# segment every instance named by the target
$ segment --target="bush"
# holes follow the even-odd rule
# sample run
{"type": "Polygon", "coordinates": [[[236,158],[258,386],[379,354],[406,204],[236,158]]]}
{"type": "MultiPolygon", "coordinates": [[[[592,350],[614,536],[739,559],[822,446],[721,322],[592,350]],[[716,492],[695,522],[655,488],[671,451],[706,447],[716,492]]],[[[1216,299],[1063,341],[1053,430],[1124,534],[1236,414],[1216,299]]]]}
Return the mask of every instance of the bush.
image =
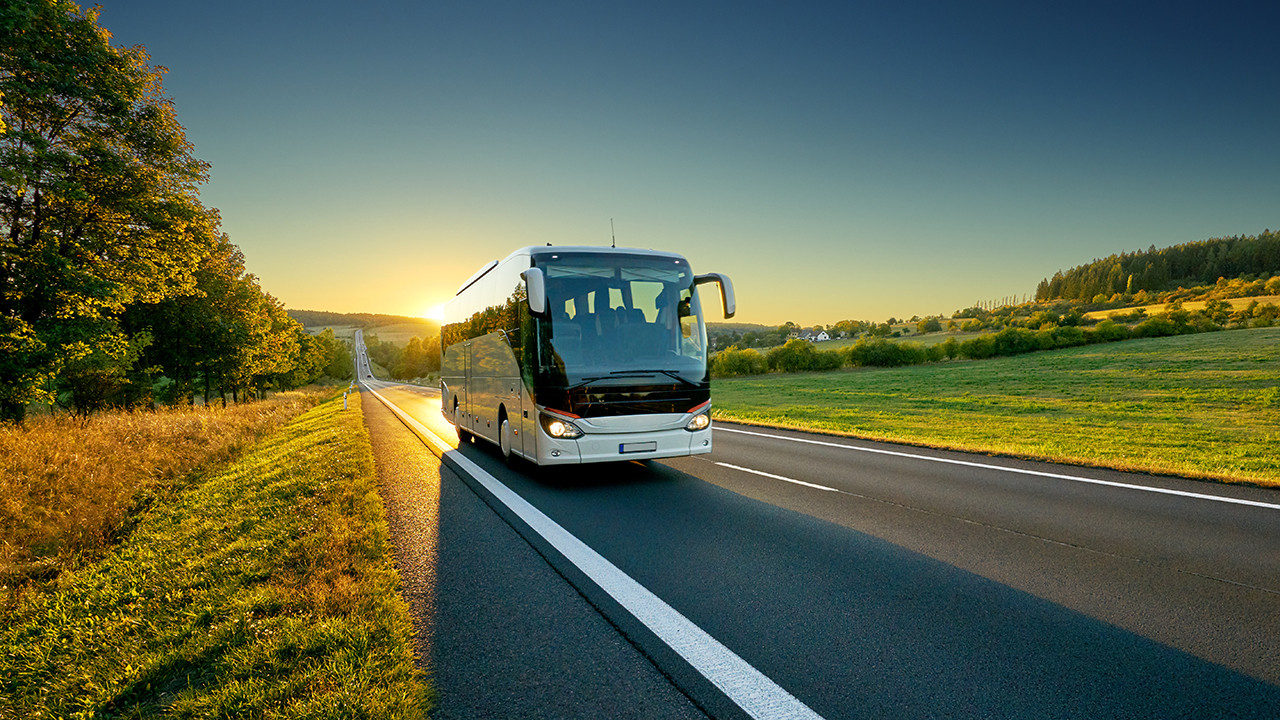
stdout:
{"type": "Polygon", "coordinates": [[[768,372],[769,367],[764,356],[754,349],[739,349],[734,345],[712,357],[711,363],[711,374],[716,377],[729,377],[760,374],[768,372]]]}
{"type": "Polygon", "coordinates": [[[1024,328],[1007,328],[994,334],[992,340],[995,346],[995,354],[1004,356],[1020,354],[1040,349],[1036,341],[1036,334],[1024,328]]]}
{"type": "Polygon", "coordinates": [[[846,363],[856,366],[894,367],[907,365],[920,364],[928,361],[928,353],[921,344],[909,342],[892,342],[881,339],[874,339],[870,341],[864,339],[840,351],[846,363]]]}
{"type": "Polygon", "coordinates": [[[943,329],[940,319],[936,317],[930,317],[917,322],[917,334],[924,334],[934,332],[939,332],[943,329]]]}
{"type": "MultiPolygon", "coordinates": [[[[1131,331],[1125,325],[1119,324],[1112,320],[1108,319],[1102,321],[1091,331],[1086,336],[1090,342],[1110,342],[1128,339],[1131,335],[1131,331]]],[[[1145,324],[1157,318],[1152,318],[1142,324],[1145,324]]]]}
{"type": "Polygon", "coordinates": [[[793,339],[781,346],[770,350],[765,357],[770,370],[782,372],[796,372],[809,370],[813,369],[814,357],[818,352],[812,343],[806,340],[798,339],[793,339]]]}
{"type": "Polygon", "coordinates": [[[941,343],[936,344],[934,347],[940,349],[947,359],[953,359],[960,355],[960,343],[953,337],[941,343]]]}
{"type": "Polygon", "coordinates": [[[838,351],[834,350],[816,350],[813,359],[812,365],[810,369],[815,371],[840,369],[844,364],[844,360],[838,351]]]}
{"type": "Polygon", "coordinates": [[[1133,328],[1132,332],[1132,336],[1137,338],[1170,336],[1178,334],[1178,329],[1172,321],[1165,315],[1158,315],[1149,318],[1133,328]]]}
{"type": "Polygon", "coordinates": [[[1078,327],[1072,326],[1054,327],[1051,332],[1056,347],[1070,347],[1082,345],[1087,343],[1085,331],[1078,327]]]}

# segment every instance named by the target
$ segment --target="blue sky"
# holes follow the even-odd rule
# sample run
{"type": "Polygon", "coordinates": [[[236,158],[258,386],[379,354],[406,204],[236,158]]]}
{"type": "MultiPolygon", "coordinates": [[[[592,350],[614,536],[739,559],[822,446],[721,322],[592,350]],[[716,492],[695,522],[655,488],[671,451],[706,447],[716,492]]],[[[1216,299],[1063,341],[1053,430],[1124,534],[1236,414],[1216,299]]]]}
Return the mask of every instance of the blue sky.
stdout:
{"type": "Polygon", "coordinates": [[[164,82],[199,157],[212,163],[212,179],[202,192],[266,289],[294,308],[418,315],[441,303],[482,264],[528,244],[607,244],[612,217],[619,244],[684,252],[696,270],[727,272],[736,282],[740,321],[807,324],[952,312],[980,300],[1032,292],[1040,278],[1110,253],[1280,228],[1280,55],[1273,47],[1280,11],[1274,3],[817,3],[373,2],[369,3],[103,0],[101,22],[121,45],[143,44],[169,72],[164,82]]]}

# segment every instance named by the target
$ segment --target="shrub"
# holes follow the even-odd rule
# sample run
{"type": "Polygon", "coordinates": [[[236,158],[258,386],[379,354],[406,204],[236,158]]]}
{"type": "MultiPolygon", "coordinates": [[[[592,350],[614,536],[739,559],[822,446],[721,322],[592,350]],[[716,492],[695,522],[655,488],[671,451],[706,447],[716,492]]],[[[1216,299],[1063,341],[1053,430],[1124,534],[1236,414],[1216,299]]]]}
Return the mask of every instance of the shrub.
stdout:
{"type": "Polygon", "coordinates": [[[960,355],[960,344],[953,336],[942,343],[937,343],[934,347],[940,348],[947,359],[953,359],[960,355]]]}
{"type": "Polygon", "coordinates": [[[993,357],[996,353],[996,346],[991,334],[986,334],[965,341],[959,346],[960,354],[971,359],[983,359],[993,357]]]}
{"type": "Polygon", "coordinates": [[[1168,336],[1178,334],[1178,329],[1172,321],[1165,315],[1158,315],[1149,318],[1133,328],[1132,333],[1132,337],[1157,337],[1168,336]]]}
{"type": "Polygon", "coordinates": [[[1084,329],[1074,326],[1063,326],[1055,328],[1051,331],[1054,341],[1056,347],[1069,347],[1083,345],[1087,342],[1084,329]]]}
{"type": "Polygon", "coordinates": [[[1095,327],[1087,336],[1091,342],[1110,342],[1128,339],[1131,335],[1130,331],[1125,325],[1119,324],[1112,320],[1108,319],[1098,323],[1095,327]]]}
{"type": "Polygon", "coordinates": [[[754,349],[738,349],[735,345],[713,356],[711,363],[711,372],[714,377],[729,377],[760,374],[768,372],[769,367],[764,356],[754,349]]]}
{"type": "Polygon", "coordinates": [[[892,342],[881,339],[868,341],[864,339],[852,346],[845,348],[841,351],[846,363],[856,366],[893,367],[908,365],[921,364],[928,361],[928,353],[921,344],[910,342],[892,342]]]}
{"type": "Polygon", "coordinates": [[[810,370],[833,370],[841,368],[844,364],[844,360],[837,350],[816,350],[814,354],[812,364],[810,370]]]}
{"type": "Polygon", "coordinates": [[[812,343],[806,340],[798,339],[793,339],[781,346],[770,350],[765,357],[770,370],[782,372],[799,372],[813,369],[814,357],[817,352],[812,343]]]}
{"type": "Polygon", "coordinates": [[[1033,332],[1024,328],[1006,328],[992,335],[992,341],[995,346],[995,354],[1004,356],[1020,354],[1039,349],[1033,332]]]}
{"type": "Polygon", "coordinates": [[[932,332],[940,332],[942,328],[940,319],[936,317],[929,317],[917,323],[917,334],[924,334],[932,332]]]}

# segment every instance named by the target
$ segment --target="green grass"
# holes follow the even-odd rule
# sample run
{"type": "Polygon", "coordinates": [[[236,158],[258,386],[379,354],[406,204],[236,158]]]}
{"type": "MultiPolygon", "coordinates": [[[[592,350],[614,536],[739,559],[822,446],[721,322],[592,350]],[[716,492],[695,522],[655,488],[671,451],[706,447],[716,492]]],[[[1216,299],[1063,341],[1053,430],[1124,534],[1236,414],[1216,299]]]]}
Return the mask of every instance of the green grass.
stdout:
{"type": "MultiPolygon", "coordinates": [[[[402,322],[383,325],[364,329],[364,337],[376,336],[381,341],[388,341],[400,345],[407,345],[412,338],[417,337],[424,340],[439,335],[439,329],[434,321],[423,320],[419,322],[402,322]]],[[[348,340],[354,340],[355,331],[360,328],[354,325],[335,325],[331,326],[308,326],[305,330],[316,335],[326,329],[332,329],[336,337],[348,340]]]]}
{"type": "MultiPolygon", "coordinates": [[[[1136,306],[1119,309],[1104,310],[1085,313],[1085,317],[1092,320],[1102,320],[1113,314],[1127,314],[1139,309],[1145,310],[1148,315],[1157,315],[1166,313],[1167,302],[1140,306],[1136,306]]],[[[1273,295],[1271,296],[1256,296],[1236,298],[1230,298],[1223,300],[1235,310],[1239,310],[1247,307],[1256,300],[1260,305],[1271,304],[1280,304],[1280,296],[1273,295]]],[[[1208,301],[1204,300],[1197,301],[1186,301],[1181,304],[1183,309],[1190,312],[1202,310],[1206,307],[1208,301]]]]}
{"type": "Polygon", "coordinates": [[[889,369],[870,369],[715,380],[712,387],[717,419],[795,428],[930,446],[1203,478],[1280,486],[1280,328],[1264,328],[1121,342],[972,362],[955,362],[889,369]]]}
{"type": "Polygon", "coordinates": [[[414,665],[409,643],[411,628],[393,567],[368,437],[361,421],[357,394],[353,409],[343,412],[341,396],[328,401],[276,431],[225,471],[195,479],[165,502],[153,504],[129,534],[101,560],[64,573],[46,587],[30,590],[0,621],[0,718],[170,717],[337,718],[426,717],[431,693],[414,665]]]}

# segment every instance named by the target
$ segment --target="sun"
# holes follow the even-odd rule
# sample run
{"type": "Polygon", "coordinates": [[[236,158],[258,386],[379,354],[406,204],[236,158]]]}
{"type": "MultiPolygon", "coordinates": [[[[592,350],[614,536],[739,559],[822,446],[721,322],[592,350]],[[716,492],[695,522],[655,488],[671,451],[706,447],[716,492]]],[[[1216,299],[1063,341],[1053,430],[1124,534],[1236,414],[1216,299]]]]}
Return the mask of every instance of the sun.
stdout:
{"type": "Polygon", "coordinates": [[[423,313],[422,317],[439,322],[444,320],[444,304],[438,304],[431,307],[423,313]]]}

